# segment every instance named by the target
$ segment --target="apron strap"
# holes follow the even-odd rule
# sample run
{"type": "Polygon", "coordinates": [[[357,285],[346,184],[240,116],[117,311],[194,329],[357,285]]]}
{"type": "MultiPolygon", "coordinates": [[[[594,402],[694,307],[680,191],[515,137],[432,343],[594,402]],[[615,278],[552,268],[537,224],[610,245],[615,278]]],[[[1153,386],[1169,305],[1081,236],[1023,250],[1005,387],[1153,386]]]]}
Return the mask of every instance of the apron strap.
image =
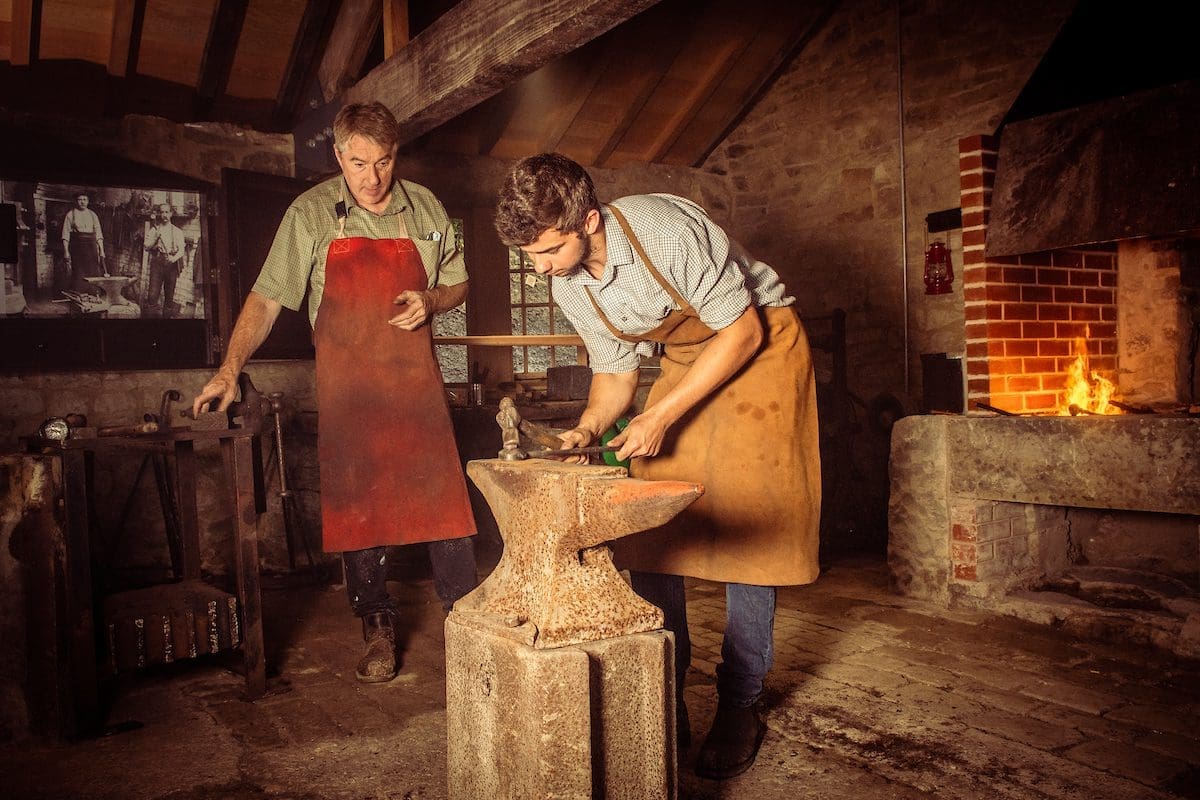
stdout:
{"type": "Polygon", "coordinates": [[[680,311],[690,316],[698,316],[694,310],[673,285],[666,280],[657,269],[636,236],[624,215],[614,206],[610,204],[608,207],[611,212],[633,247],[643,261],[651,275],[671,297],[679,307],[680,311]]]}
{"type": "Polygon", "coordinates": [[[699,320],[699,315],[671,283],[667,281],[657,269],[624,216],[616,207],[611,204],[607,206],[622,229],[634,249],[640,257],[651,275],[680,308],[671,312],[661,325],[654,329],[638,336],[626,334],[614,326],[600,307],[592,292],[587,286],[583,288],[600,319],[612,334],[620,340],[635,344],[647,340],[662,342],[663,338],[689,319],[699,320]]]}

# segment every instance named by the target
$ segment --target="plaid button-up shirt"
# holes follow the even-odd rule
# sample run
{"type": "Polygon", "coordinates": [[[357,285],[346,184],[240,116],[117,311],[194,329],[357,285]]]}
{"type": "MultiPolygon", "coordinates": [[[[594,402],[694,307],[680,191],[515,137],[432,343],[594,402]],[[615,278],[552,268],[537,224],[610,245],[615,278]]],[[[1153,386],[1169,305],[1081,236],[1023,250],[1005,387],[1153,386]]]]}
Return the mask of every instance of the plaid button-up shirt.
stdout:
{"type": "MultiPolygon", "coordinates": [[[[687,199],[665,194],[627,196],[611,203],[622,212],[656,269],[697,310],[701,321],[716,331],[734,323],[749,306],[785,306],[794,303],[775,270],[752,257],[711,220],[702,208],[687,199]]],[[[569,276],[553,279],[554,298],[585,342],[592,370],[601,373],[621,373],[636,370],[642,356],[654,355],[656,344],[648,341],[635,345],[616,338],[596,315],[587,293],[589,289],[613,326],[627,334],[635,335],[653,330],[677,306],[650,273],[608,207],[602,208],[608,260],[599,281],[582,269],[569,276]]]]}
{"type": "Polygon", "coordinates": [[[388,207],[379,215],[356,205],[343,177],[338,175],[308,190],[295,200],[286,212],[253,290],[293,310],[298,310],[307,287],[311,288],[308,311],[310,324],[314,324],[323,294],[326,258],[329,244],[338,234],[337,202],[344,200],[347,212],[345,236],[377,239],[391,239],[401,237],[399,219],[403,219],[407,234],[415,243],[428,277],[428,286],[455,285],[468,280],[463,252],[457,248],[455,233],[444,207],[427,188],[408,181],[396,181],[388,207]]]}

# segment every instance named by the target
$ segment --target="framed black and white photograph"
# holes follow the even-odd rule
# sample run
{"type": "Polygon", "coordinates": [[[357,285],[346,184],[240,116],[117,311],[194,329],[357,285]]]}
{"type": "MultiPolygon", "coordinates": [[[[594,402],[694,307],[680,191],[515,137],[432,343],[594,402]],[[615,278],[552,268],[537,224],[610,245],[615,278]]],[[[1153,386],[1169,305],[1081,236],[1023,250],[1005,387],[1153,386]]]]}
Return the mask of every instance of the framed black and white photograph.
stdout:
{"type": "Polygon", "coordinates": [[[15,219],[15,231],[8,234],[13,243],[4,259],[4,293],[0,315],[30,318],[86,317],[100,319],[208,319],[209,311],[204,283],[203,196],[197,191],[162,188],[135,188],[32,181],[0,181],[0,205],[7,209],[2,221],[15,219]]]}

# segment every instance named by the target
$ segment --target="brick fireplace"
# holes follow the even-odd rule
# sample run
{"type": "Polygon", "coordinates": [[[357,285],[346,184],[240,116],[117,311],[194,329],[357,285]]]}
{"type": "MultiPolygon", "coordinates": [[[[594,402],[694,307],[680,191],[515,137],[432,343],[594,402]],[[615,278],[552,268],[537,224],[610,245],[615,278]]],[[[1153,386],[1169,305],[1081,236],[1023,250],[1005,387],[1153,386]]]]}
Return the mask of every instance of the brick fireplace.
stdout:
{"type": "Polygon", "coordinates": [[[1196,226],[1150,231],[1115,225],[1102,234],[1078,222],[1094,219],[1098,200],[1087,193],[1088,179],[1065,187],[1045,175],[1075,168],[1078,142],[1058,133],[1053,120],[1038,124],[1042,139],[1008,129],[1004,152],[992,136],[973,136],[959,142],[967,415],[910,416],[897,422],[892,432],[888,558],[893,584],[899,592],[947,604],[984,607],[1084,634],[1110,635],[1200,658],[1200,420],[1188,361],[1189,309],[1195,307],[1195,274],[1186,279],[1181,253],[1196,252],[1196,226]],[[1124,408],[1148,413],[1066,416],[1066,384],[1081,342],[1086,349],[1088,371],[1111,383],[1124,408]]]}
{"type": "Polygon", "coordinates": [[[1068,249],[1006,257],[987,257],[985,248],[997,162],[997,141],[992,136],[975,136],[960,140],[960,183],[963,232],[963,277],[968,407],[980,402],[1015,413],[1054,413],[1062,401],[1067,370],[1076,357],[1075,342],[1081,336],[1086,342],[1091,370],[1117,383],[1117,245],[1100,245],[1086,249],[1068,249]]]}
{"type": "Polygon", "coordinates": [[[1014,244],[1014,228],[1051,228],[1051,234],[1030,235],[1031,241],[1075,240],[1094,231],[1066,233],[1075,214],[1085,219],[1095,214],[1095,200],[1079,187],[1065,187],[1056,204],[1044,200],[1050,181],[1014,178],[1012,166],[997,188],[998,149],[996,136],[974,136],[960,140],[960,181],[965,341],[965,394],[968,409],[983,404],[1018,414],[1067,413],[1067,371],[1077,361],[1079,346],[1086,350],[1088,372],[1113,384],[1116,399],[1161,411],[1177,411],[1199,395],[1195,366],[1188,363],[1190,329],[1200,295],[1196,262],[1200,250],[1198,231],[1151,235],[1126,226],[1117,241],[1023,252],[1014,244]],[[997,231],[993,213],[994,195],[1005,204],[1002,230],[997,231]],[[1003,238],[1002,252],[1018,253],[997,256],[991,239],[1003,238]]]}

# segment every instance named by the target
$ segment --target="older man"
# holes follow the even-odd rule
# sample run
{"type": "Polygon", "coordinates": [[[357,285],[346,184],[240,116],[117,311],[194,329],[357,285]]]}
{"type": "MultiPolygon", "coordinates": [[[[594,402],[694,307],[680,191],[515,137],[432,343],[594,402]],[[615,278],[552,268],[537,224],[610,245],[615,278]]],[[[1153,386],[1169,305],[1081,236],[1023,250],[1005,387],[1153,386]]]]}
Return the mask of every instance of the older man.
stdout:
{"type": "Polygon", "coordinates": [[[223,410],[234,399],[238,372],[269,333],[282,306],[298,311],[306,288],[310,291],[308,313],[314,332],[320,435],[318,443],[324,550],[342,553],[351,608],[362,621],[366,650],[356,669],[363,682],[384,682],[396,676],[395,605],[386,588],[388,545],[428,542],[436,588],[445,607],[474,587],[477,581],[472,540],[475,525],[455,444],[440,372],[433,354],[429,319],[464,302],[468,284],[464,259],[445,209],[428,189],[393,175],[400,131],[393,114],[381,103],[346,105],[334,120],[334,152],[342,173],[305,192],[287,210],[264,266],[236,322],[223,365],[193,401],[194,413],[216,398],[223,410]]]}

